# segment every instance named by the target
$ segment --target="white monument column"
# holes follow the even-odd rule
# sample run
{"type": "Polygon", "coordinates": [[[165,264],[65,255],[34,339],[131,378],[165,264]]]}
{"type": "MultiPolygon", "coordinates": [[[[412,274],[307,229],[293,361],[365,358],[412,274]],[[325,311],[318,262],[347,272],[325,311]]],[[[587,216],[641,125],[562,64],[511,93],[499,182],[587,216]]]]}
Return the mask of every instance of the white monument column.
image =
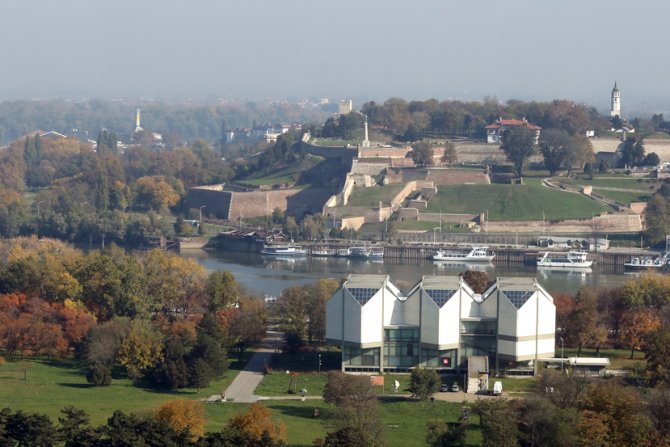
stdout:
{"type": "Polygon", "coordinates": [[[370,143],[368,135],[368,125],[367,118],[364,123],[364,139],[362,143],[362,147],[370,147],[370,143]]]}

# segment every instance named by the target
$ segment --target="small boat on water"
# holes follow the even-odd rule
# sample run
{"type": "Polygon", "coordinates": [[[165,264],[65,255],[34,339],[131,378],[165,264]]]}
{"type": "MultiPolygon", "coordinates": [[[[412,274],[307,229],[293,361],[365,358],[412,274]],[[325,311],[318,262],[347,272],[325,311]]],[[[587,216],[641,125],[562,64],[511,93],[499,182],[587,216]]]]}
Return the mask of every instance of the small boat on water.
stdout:
{"type": "Polygon", "coordinates": [[[593,261],[587,259],[587,253],[580,251],[570,251],[566,253],[564,252],[553,253],[555,252],[545,252],[542,256],[537,258],[537,267],[546,268],[588,269],[593,265],[593,261]]]}
{"type": "Polygon", "coordinates": [[[473,247],[465,249],[443,250],[439,250],[432,255],[432,259],[435,261],[449,261],[472,262],[491,262],[495,256],[495,253],[486,246],[482,246],[478,247],[473,247]]]}
{"type": "Polygon", "coordinates": [[[667,266],[669,261],[667,252],[663,256],[636,256],[632,257],[629,261],[624,263],[624,268],[630,270],[660,269],[667,266]]]}
{"type": "Polygon", "coordinates": [[[364,245],[362,246],[356,246],[337,250],[337,257],[345,257],[359,259],[379,260],[383,259],[384,253],[384,248],[380,246],[381,247],[369,246],[364,245]]]}
{"type": "Polygon", "coordinates": [[[275,245],[264,245],[264,246],[260,253],[263,255],[276,256],[304,256],[307,254],[307,250],[303,248],[289,244],[277,244],[275,245]]]}

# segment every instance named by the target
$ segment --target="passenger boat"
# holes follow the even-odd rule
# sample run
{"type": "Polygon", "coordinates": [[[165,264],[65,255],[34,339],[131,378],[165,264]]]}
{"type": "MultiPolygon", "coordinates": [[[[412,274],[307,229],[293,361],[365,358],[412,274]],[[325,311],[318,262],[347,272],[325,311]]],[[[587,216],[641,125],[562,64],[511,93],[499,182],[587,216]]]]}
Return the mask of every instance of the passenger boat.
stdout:
{"type": "Polygon", "coordinates": [[[491,262],[495,256],[495,253],[486,246],[479,247],[472,247],[468,249],[444,250],[439,250],[432,255],[432,259],[435,261],[449,261],[472,262],[491,262]]]}
{"type": "Polygon", "coordinates": [[[356,246],[343,249],[339,249],[337,252],[337,256],[342,257],[355,258],[360,259],[379,260],[383,259],[384,253],[384,247],[378,247],[368,246],[362,245],[364,246],[356,246]]]}
{"type": "Polygon", "coordinates": [[[307,250],[303,248],[289,244],[277,244],[275,245],[264,245],[264,246],[260,253],[263,255],[278,256],[303,256],[307,254],[307,250]]]}
{"type": "Polygon", "coordinates": [[[545,252],[543,256],[537,258],[537,267],[559,268],[576,269],[582,268],[585,269],[589,268],[593,265],[593,261],[587,259],[587,253],[580,251],[570,251],[566,253],[562,252],[555,253],[553,252],[545,252]]]}
{"type": "Polygon", "coordinates": [[[629,261],[624,263],[624,268],[630,270],[660,269],[668,265],[668,255],[667,253],[661,256],[636,256],[632,257],[629,261]]]}
{"type": "Polygon", "coordinates": [[[332,249],[324,248],[313,248],[311,251],[311,255],[315,257],[332,257],[337,255],[337,251],[332,249]]]}

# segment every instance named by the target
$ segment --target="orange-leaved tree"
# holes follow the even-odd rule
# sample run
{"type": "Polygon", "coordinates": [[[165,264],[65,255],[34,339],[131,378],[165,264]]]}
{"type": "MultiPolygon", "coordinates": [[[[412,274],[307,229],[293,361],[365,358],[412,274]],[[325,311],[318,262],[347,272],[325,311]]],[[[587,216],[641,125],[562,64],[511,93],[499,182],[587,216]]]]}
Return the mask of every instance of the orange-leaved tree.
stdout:
{"type": "Polygon", "coordinates": [[[205,432],[205,417],[203,403],[194,400],[174,399],[166,402],[159,407],[155,414],[155,419],[168,424],[178,432],[187,431],[191,440],[195,442],[203,436],[205,432]]]}
{"type": "Polygon", "coordinates": [[[271,421],[271,410],[259,403],[254,403],[245,414],[239,414],[232,417],[228,426],[243,433],[252,441],[252,445],[255,445],[265,438],[269,438],[273,441],[286,441],[286,428],[284,424],[276,424],[271,421]]]}

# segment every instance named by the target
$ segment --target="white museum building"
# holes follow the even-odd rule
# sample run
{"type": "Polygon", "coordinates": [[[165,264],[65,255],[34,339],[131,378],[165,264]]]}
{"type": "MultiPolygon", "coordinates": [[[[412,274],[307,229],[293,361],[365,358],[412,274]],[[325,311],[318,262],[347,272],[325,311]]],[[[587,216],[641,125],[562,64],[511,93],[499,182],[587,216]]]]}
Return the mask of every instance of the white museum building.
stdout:
{"type": "Polygon", "coordinates": [[[342,371],[354,372],[406,371],[417,366],[436,368],[445,372],[465,370],[468,356],[486,356],[494,368],[510,367],[516,363],[554,357],[556,309],[551,296],[534,278],[499,278],[483,295],[476,294],[463,279],[457,276],[424,276],[406,295],[384,275],[366,275],[352,274],[326,303],[326,342],[342,347],[342,371]]]}

